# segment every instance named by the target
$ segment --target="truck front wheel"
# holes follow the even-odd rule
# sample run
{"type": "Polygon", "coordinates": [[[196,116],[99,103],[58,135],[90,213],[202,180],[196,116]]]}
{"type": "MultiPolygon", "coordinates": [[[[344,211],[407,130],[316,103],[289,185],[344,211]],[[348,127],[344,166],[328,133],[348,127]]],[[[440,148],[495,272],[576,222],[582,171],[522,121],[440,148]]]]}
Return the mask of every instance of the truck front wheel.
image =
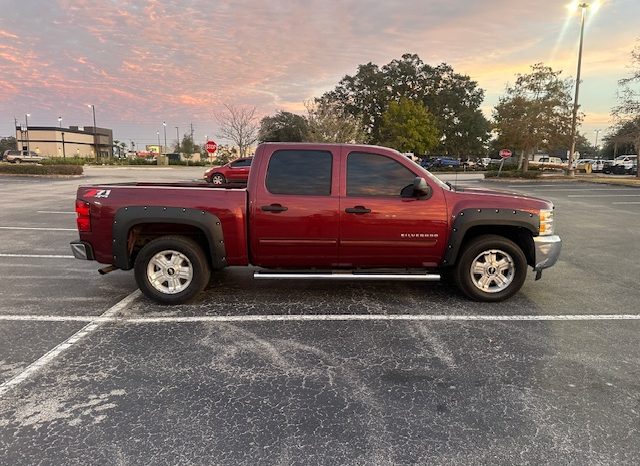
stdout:
{"type": "Polygon", "coordinates": [[[520,290],[526,278],[527,270],[527,263],[525,255],[518,245],[504,237],[496,235],[483,235],[472,240],[467,244],[460,257],[455,270],[455,279],[460,290],[468,297],[476,301],[495,302],[504,300],[510,297],[520,290]]]}
{"type": "Polygon", "coordinates": [[[144,246],[137,255],[134,267],[134,271],[137,284],[145,296],[161,304],[182,304],[192,299],[204,289],[210,278],[210,269],[205,255],[200,246],[194,241],[188,238],[180,236],[165,236],[153,240],[144,246]]]}

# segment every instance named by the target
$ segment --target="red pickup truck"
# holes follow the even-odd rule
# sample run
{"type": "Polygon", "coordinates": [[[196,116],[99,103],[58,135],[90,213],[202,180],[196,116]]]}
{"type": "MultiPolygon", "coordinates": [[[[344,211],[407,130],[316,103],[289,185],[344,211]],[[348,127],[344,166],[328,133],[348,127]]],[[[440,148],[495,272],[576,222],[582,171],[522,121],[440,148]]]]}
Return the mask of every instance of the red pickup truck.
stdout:
{"type": "Polygon", "coordinates": [[[453,187],[394,150],[377,146],[332,144],[266,143],[257,147],[246,189],[200,182],[104,184],[78,187],[76,209],[80,239],[70,244],[75,257],[107,264],[100,273],[133,269],[137,284],[146,296],[162,304],[180,304],[193,298],[207,286],[211,272],[230,266],[255,266],[254,278],[264,279],[439,280],[442,275],[453,278],[462,292],[472,300],[499,301],[508,298],[522,287],[530,265],[539,279],[542,270],[557,262],[562,240],[554,234],[553,203],[516,193],[453,187]]]}

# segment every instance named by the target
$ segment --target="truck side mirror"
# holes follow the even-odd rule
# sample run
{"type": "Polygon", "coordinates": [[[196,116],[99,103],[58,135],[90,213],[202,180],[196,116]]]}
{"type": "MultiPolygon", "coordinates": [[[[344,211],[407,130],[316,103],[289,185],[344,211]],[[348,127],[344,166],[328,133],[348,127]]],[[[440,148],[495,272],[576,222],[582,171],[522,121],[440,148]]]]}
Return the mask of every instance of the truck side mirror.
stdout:
{"type": "Polygon", "coordinates": [[[419,199],[427,199],[431,196],[432,192],[431,187],[427,183],[424,178],[420,177],[415,177],[413,185],[414,191],[414,195],[419,199]]]}

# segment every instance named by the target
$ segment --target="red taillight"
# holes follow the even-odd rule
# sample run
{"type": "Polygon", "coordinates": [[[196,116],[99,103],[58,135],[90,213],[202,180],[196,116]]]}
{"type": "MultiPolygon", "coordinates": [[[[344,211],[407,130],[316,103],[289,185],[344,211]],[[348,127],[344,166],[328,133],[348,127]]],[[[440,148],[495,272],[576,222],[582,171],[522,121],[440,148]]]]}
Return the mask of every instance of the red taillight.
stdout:
{"type": "Polygon", "coordinates": [[[75,210],[77,215],[77,224],[78,230],[82,232],[86,232],[91,231],[90,206],[88,202],[80,200],[76,200],[75,206],[75,210]]]}

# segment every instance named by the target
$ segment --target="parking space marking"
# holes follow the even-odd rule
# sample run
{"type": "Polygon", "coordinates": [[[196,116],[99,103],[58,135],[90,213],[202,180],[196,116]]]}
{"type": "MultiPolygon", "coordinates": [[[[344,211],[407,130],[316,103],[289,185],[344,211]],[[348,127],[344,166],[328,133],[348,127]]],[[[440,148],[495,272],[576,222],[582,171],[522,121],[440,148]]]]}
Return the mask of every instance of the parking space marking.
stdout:
{"type": "Polygon", "coordinates": [[[627,205],[636,204],[640,204],[640,201],[628,201],[626,202],[612,202],[613,205],[627,205]]]}
{"type": "Polygon", "coordinates": [[[47,231],[77,231],[77,228],[59,228],[37,227],[26,227],[4,226],[0,226],[0,230],[24,230],[47,231]]]}
{"type": "Polygon", "coordinates": [[[75,215],[76,213],[77,212],[67,211],[37,211],[37,213],[48,214],[68,214],[75,215]]]}
{"type": "MultiPolygon", "coordinates": [[[[94,319],[84,327],[31,364],[23,371],[14,377],[0,384],[0,399],[11,389],[24,381],[57,358],[62,353],[99,328],[105,322],[94,319]]],[[[100,317],[111,317],[124,309],[141,295],[140,290],[135,290],[126,297],[104,312],[100,317]]]]}
{"type": "Polygon", "coordinates": [[[4,253],[0,253],[0,257],[21,258],[49,258],[59,259],[61,258],[66,259],[68,258],[72,259],[76,258],[72,255],[56,255],[34,254],[16,254],[4,253]]]}
{"type": "MultiPolygon", "coordinates": [[[[595,188],[595,189],[588,187],[582,188],[559,188],[550,190],[554,192],[577,191],[599,192],[616,191],[629,191],[634,189],[633,187],[611,188],[595,188]]],[[[532,187],[534,186],[529,186],[532,187]]]]}
{"type": "Polygon", "coordinates": [[[594,314],[578,315],[574,314],[564,315],[425,315],[403,314],[338,314],[334,315],[322,314],[304,315],[300,314],[286,315],[241,315],[201,316],[140,317],[118,316],[113,311],[108,315],[106,313],[100,316],[69,316],[47,315],[0,315],[0,321],[76,322],[103,323],[128,323],[132,324],[183,323],[249,322],[326,321],[595,321],[618,320],[640,320],[640,314],[594,314]]]}
{"type": "Polygon", "coordinates": [[[579,197],[582,198],[587,198],[585,197],[594,198],[617,197],[640,197],[640,194],[612,194],[592,195],[588,194],[586,195],[580,194],[576,194],[574,195],[569,195],[566,197],[573,198],[579,197]]]}

